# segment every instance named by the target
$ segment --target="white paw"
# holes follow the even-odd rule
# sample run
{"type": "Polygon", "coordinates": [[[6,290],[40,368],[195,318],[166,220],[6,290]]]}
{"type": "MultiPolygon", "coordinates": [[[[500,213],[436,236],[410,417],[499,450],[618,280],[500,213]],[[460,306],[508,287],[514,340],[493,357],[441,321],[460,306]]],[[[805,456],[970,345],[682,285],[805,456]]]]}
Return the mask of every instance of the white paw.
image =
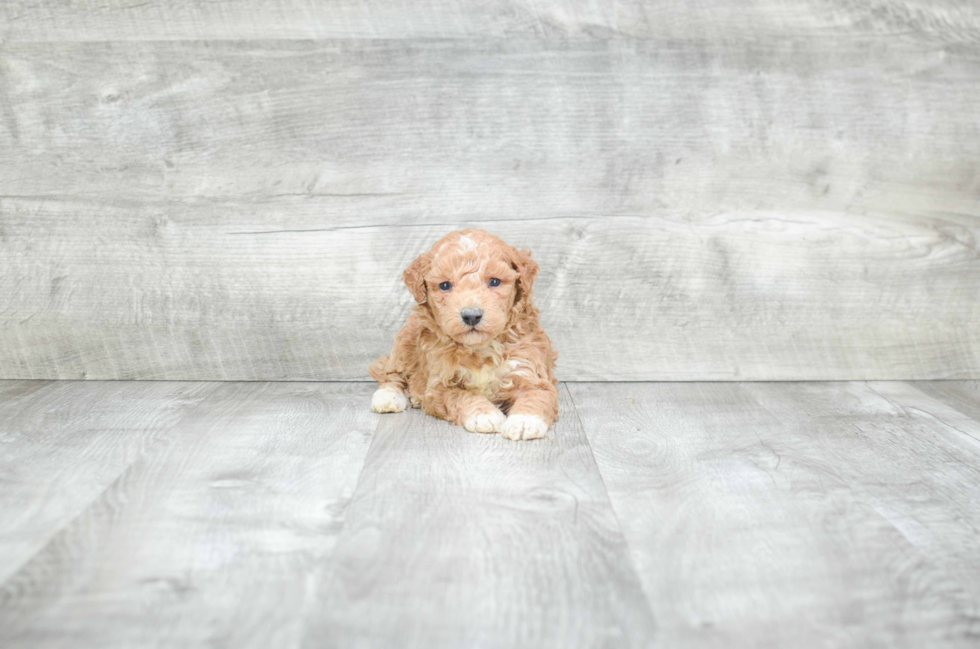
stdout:
{"type": "Polygon", "coordinates": [[[417,398],[413,396],[411,397],[410,398],[410,403],[412,407],[412,408],[419,409],[422,407],[422,402],[417,398]]]}
{"type": "Polygon", "coordinates": [[[536,415],[518,414],[511,414],[504,422],[500,430],[501,434],[506,438],[517,441],[535,439],[544,437],[548,429],[548,425],[546,421],[536,415]]]}
{"type": "Polygon", "coordinates": [[[506,418],[504,414],[498,409],[494,409],[491,413],[477,413],[469,415],[463,422],[463,427],[470,432],[485,433],[494,433],[499,431],[506,418]]]}
{"type": "Polygon", "coordinates": [[[374,412],[379,413],[402,412],[407,408],[408,403],[408,399],[404,393],[399,389],[392,387],[386,386],[376,390],[372,397],[371,404],[371,408],[374,412]]]}

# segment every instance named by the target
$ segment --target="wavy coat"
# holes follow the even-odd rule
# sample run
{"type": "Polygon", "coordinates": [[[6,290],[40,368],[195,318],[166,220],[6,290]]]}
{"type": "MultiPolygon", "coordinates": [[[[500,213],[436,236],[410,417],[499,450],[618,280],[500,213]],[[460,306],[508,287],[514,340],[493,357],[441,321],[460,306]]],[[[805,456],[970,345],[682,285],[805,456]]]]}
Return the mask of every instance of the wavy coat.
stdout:
{"type": "Polygon", "coordinates": [[[533,300],[532,287],[540,269],[528,251],[516,249],[486,231],[471,229],[448,234],[406,268],[402,278],[418,303],[397,335],[391,352],[370,365],[371,376],[380,383],[371,405],[376,412],[404,411],[408,404],[476,432],[500,432],[510,439],[530,439],[543,436],[558,416],[557,380],[554,371],[557,354],[540,322],[540,313],[533,300]],[[483,313],[477,326],[466,325],[461,316],[464,309],[483,313]]]}

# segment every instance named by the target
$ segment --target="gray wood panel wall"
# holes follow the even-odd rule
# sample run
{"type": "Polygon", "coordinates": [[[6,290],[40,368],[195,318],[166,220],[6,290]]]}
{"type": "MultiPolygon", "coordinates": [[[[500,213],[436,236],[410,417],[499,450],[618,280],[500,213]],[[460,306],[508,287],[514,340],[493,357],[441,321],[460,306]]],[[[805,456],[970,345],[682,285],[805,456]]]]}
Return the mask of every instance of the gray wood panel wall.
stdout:
{"type": "Polygon", "coordinates": [[[612,380],[980,378],[980,8],[973,2],[803,2],[701,3],[429,2],[418,8],[383,2],[171,2],[125,6],[104,2],[47,3],[24,0],[0,6],[0,378],[290,379],[366,380],[366,364],[385,351],[412,302],[399,280],[402,268],[443,233],[461,226],[485,227],[534,252],[543,269],[535,292],[560,355],[559,378],[612,380]]]}

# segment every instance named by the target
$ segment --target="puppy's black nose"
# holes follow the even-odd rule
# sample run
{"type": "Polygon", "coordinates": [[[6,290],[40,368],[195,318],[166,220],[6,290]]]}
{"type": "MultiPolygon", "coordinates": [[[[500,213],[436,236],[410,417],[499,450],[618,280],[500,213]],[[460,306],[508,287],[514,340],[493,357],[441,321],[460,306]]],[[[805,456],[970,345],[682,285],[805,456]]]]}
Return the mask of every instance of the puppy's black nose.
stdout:
{"type": "Polygon", "coordinates": [[[461,313],[461,318],[466,325],[471,326],[475,326],[481,321],[483,314],[482,308],[470,307],[462,310],[461,313]]]}

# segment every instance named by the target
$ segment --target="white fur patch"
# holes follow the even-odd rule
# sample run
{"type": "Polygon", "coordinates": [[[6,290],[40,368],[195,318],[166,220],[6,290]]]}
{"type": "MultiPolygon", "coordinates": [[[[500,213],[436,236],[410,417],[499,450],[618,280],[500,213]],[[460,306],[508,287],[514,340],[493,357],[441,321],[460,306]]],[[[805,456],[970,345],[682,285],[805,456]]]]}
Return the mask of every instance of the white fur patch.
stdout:
{"type": "Polygon", "coordinates": [[[513,387],[515,377],[535,378],[536,374],[532,365],[527,359],[509,359],[503,366],[506,373],[500,381],[500,388],[509,389],[513,387]]]}
{"type": "Polygon", "coordinates": [[[500,429],[501,434],[506,438],[517,441],[535,439],[544,437],[548,429],[548,425],[546,421],[536,415],[518,414],[513,414],[507,417],[500,429]]]}
{"type": "Polygon", "coordinates": [[[477,413],[469,415],[463,422],[463,427],[470,432],[485,433],[492,433],[499,432],[502,424],[506,421],[505,415],[496,408],[490,413],[477,413]]]}
{"type": "Polygon", "coordinates": [[[455,375],[466,389],[480,393],[492,400],[499,385],[501,376],[508,370],[509,365],[502,362],[501,356],[503,349],[503,344],[496,340],[492,340],[486,347],[472,350],[482,355],[482,364],[476,369],[466,366],[458,367],[455,375]]]}
{"type": "Polygon", "coordinates": [[[392,386],[387,385],[376,390],[372,397],[371,404],[371,409],[377,413],[395,413],[405,411],[408,405],[408,399],[404,392],[397,388],[392,386]]]}
{"type": "Polygon", "coordinates": [[[477,246],[476,242],[465,235],[462,235],[458,241],[459,251],[463,252],[475,249],[477,246]]]}
{"type": "Polygon", "coordinates": [[[512,359],[508,361],[510,368],[510,373],[519,376],[530,378],[534,378],[536,375],[533,366],[530,361],[523,359],[512,359]]]}
{"type": "Polygon", "coordinates": [[[497,366],[487,364],[482,366],[476,371],[465,367],[463,373],[464,377],[463,384],[468,390],[475,391],[490,397],[493,393],[493,387],[498,382],[497,366]]]}

